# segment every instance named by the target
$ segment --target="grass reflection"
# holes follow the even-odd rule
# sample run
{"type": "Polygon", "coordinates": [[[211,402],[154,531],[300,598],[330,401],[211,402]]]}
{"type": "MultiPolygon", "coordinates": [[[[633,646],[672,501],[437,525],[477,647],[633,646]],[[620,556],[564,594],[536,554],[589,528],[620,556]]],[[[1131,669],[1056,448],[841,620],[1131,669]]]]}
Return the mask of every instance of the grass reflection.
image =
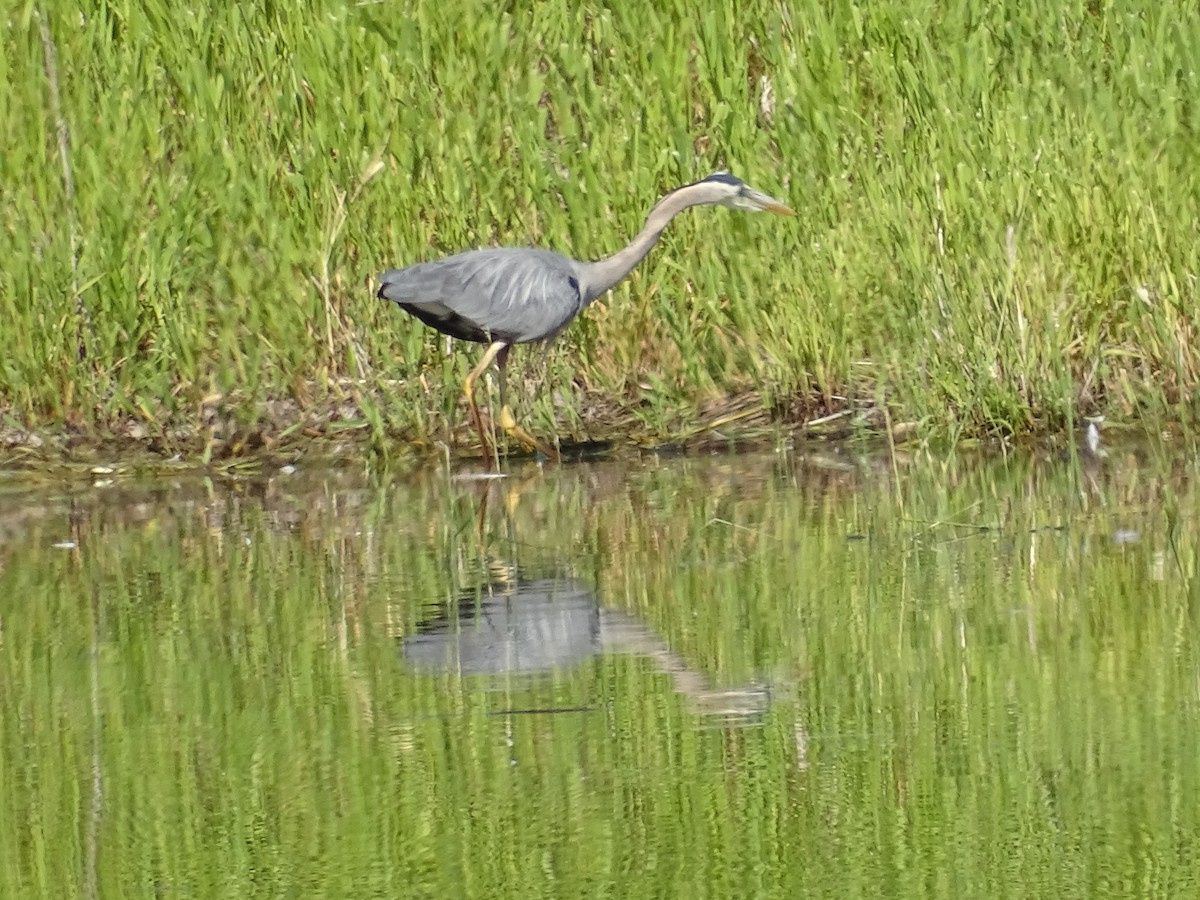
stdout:
{"type": "Polygon", "coordinates": [[[0,824],[0,894],[7,896],[709,896],[1005,896],[1188,895],[1195,887],[1198,788],[1195,492],[1192,466],[1114,450],[1100,467],[1056,459],[906,461],[779,455],[525,470],[486,485],[421,474],[371,482],[345,471],[222,483],[194,480],[9,493],[0,520],[0,780],[8,813],[0,824]],[[530,666],[498,666],[518,650],[530,666]],[[463,665],[476,652],[489,666],[463,665]]]}

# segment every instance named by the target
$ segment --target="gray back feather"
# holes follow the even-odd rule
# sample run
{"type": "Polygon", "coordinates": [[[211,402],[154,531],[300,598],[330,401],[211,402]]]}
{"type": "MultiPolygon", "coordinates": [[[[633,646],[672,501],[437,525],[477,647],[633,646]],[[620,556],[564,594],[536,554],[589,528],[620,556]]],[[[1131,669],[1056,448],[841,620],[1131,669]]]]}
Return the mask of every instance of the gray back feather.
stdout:
{"type": "Polygon", "coordinates": [[[479,341],[502,340],[513,344],[551,338],[561,331],[582,308],[579,263],[551,251],[519,248],[472,250],[447,258],[382,273],[379,297],[393,301],[431,325],[453,335],[479,341]]]}

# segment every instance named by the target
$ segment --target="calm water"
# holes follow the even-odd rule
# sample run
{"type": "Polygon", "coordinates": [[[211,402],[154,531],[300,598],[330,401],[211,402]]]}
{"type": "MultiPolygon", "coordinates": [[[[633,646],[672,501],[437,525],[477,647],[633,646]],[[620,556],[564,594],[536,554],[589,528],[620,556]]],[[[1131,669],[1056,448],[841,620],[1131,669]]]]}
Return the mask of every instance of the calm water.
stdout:
{"type": "Polygon", "coordinates": [[[518,469],[502,482],[457,481],[444,472],[370,478],[357,471],[300,472],[257,479],[130,482],[107,475],[44,492],[0,479],[0,897],[1081,897],[1200,896],[1199,464],[1164,450],[1113,453],[1098,466],[1057,458],[974,461],[768,455],[518,469]]]}

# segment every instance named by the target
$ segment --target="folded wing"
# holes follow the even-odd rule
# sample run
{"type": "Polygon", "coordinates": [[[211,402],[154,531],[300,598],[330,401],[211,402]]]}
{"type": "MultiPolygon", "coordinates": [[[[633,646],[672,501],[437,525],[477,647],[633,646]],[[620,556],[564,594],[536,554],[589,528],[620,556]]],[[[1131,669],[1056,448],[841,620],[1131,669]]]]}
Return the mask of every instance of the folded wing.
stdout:
{"type": "Polygon", "coordinates": [[[378,296],[396,303],[428,325],[456,338],[480,342],[500,341],[522,343],[552,338],[572,320],[582,306],[576,262],[553,252],[529,249],[497,249],[464,252],[445,259],[382,273],[378,296]]]}

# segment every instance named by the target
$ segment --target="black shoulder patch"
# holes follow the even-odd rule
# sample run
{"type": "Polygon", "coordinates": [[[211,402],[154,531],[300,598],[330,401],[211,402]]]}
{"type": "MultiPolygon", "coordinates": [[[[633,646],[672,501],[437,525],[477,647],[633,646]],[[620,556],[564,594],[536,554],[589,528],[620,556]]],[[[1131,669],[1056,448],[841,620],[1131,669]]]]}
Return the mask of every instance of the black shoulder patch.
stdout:
{"type": "Polygon", "coordinates": [[[580,289],[578,279],[574,276],[568,276],[567,280],[570,287],[578,294],[580,293],[580,289]]]}

